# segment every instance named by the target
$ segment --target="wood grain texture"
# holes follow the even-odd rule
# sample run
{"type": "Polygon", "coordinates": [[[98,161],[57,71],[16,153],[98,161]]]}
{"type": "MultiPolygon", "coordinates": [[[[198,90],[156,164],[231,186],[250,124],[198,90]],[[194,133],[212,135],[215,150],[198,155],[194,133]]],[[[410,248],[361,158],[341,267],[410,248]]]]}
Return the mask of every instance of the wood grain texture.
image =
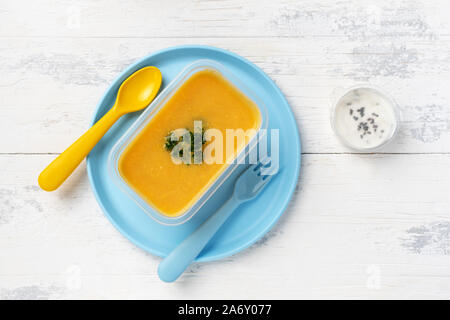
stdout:
{"type": "Polygon", "coordinates": [[[450,169],[450,92],[447,87],[450,76],[450,2],[441,0],[363,1],[352,0],[334,1],[236,1],[91,1],[66,2],[58,0],[30,1],[21,0],[0,2],[0,169],[0,299],[131,298],[226,298],[450,298],[450,169]],[[164,284],[157,278],[156,269],[160,259],[137,248],[122,236],[103,215],[90,191],[84,167],[79,169],[61,189],[54,193],[46,193],[37,188],[37,176],[41,169],[86,129],[96,104],[112,80],[132,62],[156,50],[180,44],[207,44],[231,50],[253,61],[276,82],[288,99],[300,128],[304,153],[299,186],[287,211],[275,228],[250,249],[222,261],[195,265],[175,284],[164,284]],[[336,91],[360,83],[369,83],[383,88],[395,98],[403,114],[401,130],[396,140],[379,154],[367,155],[354,154],[340,145],[333,135],[329,123],[329,108],[336,91]]]}
{"type": "Polygon", "coordinates": [[[303,150],[311,153],[343,152],[348,151],[336,141],[329,124],[329,110],[335,94],[340,89],[367,82],[383,88],[395,98],[403,113],[403,122],[398,138],[384,152],[414,153],[423,152],[450,152],[450,112],[446,102],[450,97],[447,81],[450,77],[450,57],[439,57],[444,52],[450,52],[450,36],[440,40],[437,47],[434,42],[415,41],[404,47],[359,48],[360,53],[352,53],[355,43],[341,43],[340,39],[333,40],[321,38],[304,39],[290,38],[256,38],[222,39],[218,38],[122,39],[55,39],[31,39],[14,38],[0,44],[1,66],[0,93],[1,97],[0,134],[15,137],[0,142],[2,152],[61,152],[65,147],[85,130],[94,108],[111,81],[130,63],[155,50],[174,45],[196,43],[219,46],[241,54],[255,63],[271,76],[285,94],[295,114],[302,134],[303,150]],[[12,120],[16,125],[12,127],[8,125],[12,120]]]}
{"type": "Polygon", "coordinates": [[[46,193],[36,186],[35,173],[51,159],[52,155],[0,155],[0,165],[3,169],[0,187],[2,198],[0,205],[0,282],[3,288],[0,292],[2,298],[20,296],[24,291],[36,298],[46,294],[48,298],[195,298],[204,299],[213,296],[217,298],[322,298],[330,297],[351,298],[363,297],[382,298],[442,298],[447,294],[450,283],[448,274],[450,259],[450,200],[448,196],[450,155],[304,155],[303,172],[298,189],[288,210],[274,229],[250,249],[222,261],[194,265],[177,283],[170,285],[161,283],[155,273],[159,259],[140,250],[119,234],[102,214],[91,193],[83,170],[78,170],[75,177],[55,193],[46,193]]]}

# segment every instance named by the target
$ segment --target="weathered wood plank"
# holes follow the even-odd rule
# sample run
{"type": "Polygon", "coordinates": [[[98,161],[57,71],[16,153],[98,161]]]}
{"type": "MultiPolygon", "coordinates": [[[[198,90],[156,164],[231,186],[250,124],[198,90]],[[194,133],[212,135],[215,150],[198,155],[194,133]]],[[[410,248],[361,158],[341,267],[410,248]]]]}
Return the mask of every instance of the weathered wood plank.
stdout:
{"type": "Polygon", "coordinates": [[[59,190],[53,193],[45,193],[36,186],[36,173],[51,159],[52,155],[0,155],[0,245],[0,298],[184,298],[201,299],[209,297],[226,298],[447,298],[450,287],[449,265],[450,261],[450,200],[448,196],[450,155],[341,155],[305,155],[298,191],[289,208],[274,230],[250,249],[220,262],[194,265],[174,286],[161,283],[155,273],[160,260],[138,249],[119,234],[102,214],[90,192],[86,176],[82,168],[59,190]]]}
{"type": "Polygon", "coordinates": [[[55,39],[50,38],[28,39],[8,39],[0,43],[0,71],[2,75],[0,82],[0,136],[9,138],[0,140],[0,153],[60,152],[86,129],[95,106],[110,82],[131,62],[154,51],[168,46],[192,43],[208,44],[225,48],[238,53],[254,62],[272,77],[286,95],[298,121],[301,132],[304,152],[320,153],[349,151],[339,144],[333,135],[329,122],[329,110],[333,94],[337,88],[368,82],[386,89],[397,101],[403,111],[402,129],[397,140],[383,151],[405,153],[438,152],[450,152],[450,108],[448,104],[450,97],[447,82],[450,76],[450,60],[446,52],[450,51],[450,36],[435,40],[414,40],[407,44],[393,45],[390,41],[380,42],[375,46],[361,45],[359,41],[345,41],[322,38],[240,38],[226,39],[208,38],[138,39],[55,39]]]}
{"type": "Polygon", "coordinates": [[[275,37],[286,36],[302,37],[311,35],[326,36],[342,36],[352,39],[366,40],[381,37],[396,38],[427,38],[443,34],[450,34],[450,26],[447,13],[450,8],[449,2],[444,0],[424,1],[403,0],[399,1],[380,0],[375,2],[370,0],[354,1],[347,0],[338,2],[325,0],[303,1],[283,0],[279,1],[261,0],[241,1],[237,0],[215,1],[184,1],[170,0],[157,3],[146,1],[91,1],[87,0],[72,2],[48,0],[36,2],[22,0],[1,3],[0,19],[2,23],[0,36],[7,37],[148,37],[198,37],[271,36],[275,37]]]}

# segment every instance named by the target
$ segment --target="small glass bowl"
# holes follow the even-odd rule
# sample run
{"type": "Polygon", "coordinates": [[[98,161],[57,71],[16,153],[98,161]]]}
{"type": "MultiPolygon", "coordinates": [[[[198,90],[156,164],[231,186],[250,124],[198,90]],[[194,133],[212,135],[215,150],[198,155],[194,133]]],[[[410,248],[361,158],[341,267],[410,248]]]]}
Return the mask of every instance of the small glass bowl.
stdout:
{"type": "Polygon", "coordinates": [[[379,150],[384,147],[392,141],[397,133],[399,129],[400,125],[400,111],[396,103],[393,98],[380,89],[371,85],[358,85],[347,89],[339,89],[335,90],[334,98],[332,103],[330,119],[332,128],[334,132],[342,144],[351,149],[360,152],[373,152],[379,150]],[[370,147],[361,147],[351,143],[339,130],[336,125],[336,119],[337,109],[343,99],[346,99],[348,95],[359,90],[369,90],[388,102],[392,108],[394,121],[393,126],[394,126],[389,135],[377,145],[370,147]],[[336,91],[340,91],[340,94],[336,93],[336,91]]]}

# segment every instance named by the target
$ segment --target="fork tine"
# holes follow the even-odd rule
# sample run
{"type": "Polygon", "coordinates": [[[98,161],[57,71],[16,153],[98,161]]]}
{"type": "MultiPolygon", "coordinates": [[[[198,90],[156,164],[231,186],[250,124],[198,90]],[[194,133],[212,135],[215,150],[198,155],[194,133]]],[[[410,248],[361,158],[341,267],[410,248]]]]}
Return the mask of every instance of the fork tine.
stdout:
{"type": "Polygon", "coordinates": [[[260,160],[253,170],[257,173],[257,176],[270,176],[275,175],[278,173],[279,167],[277,166],[272,167],[272,162],[270,158],[266,157],[260,160]]]}
{"type": "Polygon", "coordinates": [[[254,189],[256,193],[258,193],[263,189],[265,185],[267,185],[269,181],[270,181],[273,176],[269,175],[262,175],[258,177],[260,178],[257,182],[254,189]]]}
{"type": "Polygon", "coordinates": [[[260,159],[256,164],[252,165],[253,167],[253,171],[257,171],[261,169],[261,167],[264,167],[270,164],[270,159],[267,157],[260,159]]]}
{"type": "Polygon", "coordinates": [[[261,165],[263,166],[267,166],[269,163],[270,165],[271,159],[267,156],[264,157],[259,160],[259,163],[263,164],[261,165]]]}
{"type": "Polygon", "coordinates": [[[265,186],[272,178],[278,174],[279,170],[278,166],[277,168],[270,168],[268,173],[263,174],[260,172],[259,171],[258,175],[261,179],[261,182],[258,182],[258,190],[259,190],[265,186]]]}
{"type": "Polygon", "coordinates": [[[262,163],[258,162],[255,164],[250,165],[249,169],[256,172],[260,168],[261,164],[262,163]]]}
{"type": "Polygon", "coordinates": [[[279,169],[276,165],[275,167],[271,167],[267,168],[268,167],[261,168],[264,170],[261,170],[261,175],[266,176],[272,176],[277,174],[279,170],[279,169]]]}

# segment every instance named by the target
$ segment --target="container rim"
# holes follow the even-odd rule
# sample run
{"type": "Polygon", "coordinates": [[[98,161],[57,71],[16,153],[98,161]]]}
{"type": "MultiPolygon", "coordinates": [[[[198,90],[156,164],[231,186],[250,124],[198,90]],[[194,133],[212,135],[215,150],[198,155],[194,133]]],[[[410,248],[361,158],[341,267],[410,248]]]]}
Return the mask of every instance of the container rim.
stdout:
{"type": "Polygon", "coordinates": [[[330,110],[330,121],[332,129],[334,133],[341,143],[348,148],[360,152],[369,153],[377,151],[383,148],[390,143],[394,139],[398,132],[401,124],[401,114],[399,106],[392,96],[379,87],[371,84],[364,83],[360,83],[347,88],[336,88],[341,91],[332,98],[332,102],[330,110]],[[395,121],[395,126],[390,135],[385,141],[380,144],[373,147],[367,148],[360,148],[353,145],[348,142],[339,132],[336,128],[335,123],[335,119],[336,109],[341,99],[349,93],[355,90],[359,90],[361,89],[369,89],[375,91],[379,95],[386,99],[391,104],[394,115],[395,121]]]}
{"type": "Polygon", "coordinates": [[[238,161],[244,157],[254,148],[255,148],[261,139],[261,131],[268,128],[268,111],[263,101],[228,69],[221,64],[213,60],[205,59],[199,59],[185,66],[175,77],[158,95],[135,121],[131,125],[113,146],[108,157],[108,170],[114,181],[146,214],[156,221],[164,225],[175,226],[186,222],[193,217],[206,202],[217,190],[222,184],[234,171],[239,165],[238,161]],[[261,122],[254,135],[235,157],[232,163],[225,163],[215,180],[208,183],[207,187],[199,197],[190,206],[183,210],[181,214],[173,217],[166,216],[142,198],[125,180],[119,172],[118,166],[121,155],[126,148],[166,103],[180,87],[183,83],[197,72],[208,69],[211,69],[220,73],[222,77],[228,81],[233,87],[250,100],[254,102],[257,107],[261,117],[261,122]]]}

